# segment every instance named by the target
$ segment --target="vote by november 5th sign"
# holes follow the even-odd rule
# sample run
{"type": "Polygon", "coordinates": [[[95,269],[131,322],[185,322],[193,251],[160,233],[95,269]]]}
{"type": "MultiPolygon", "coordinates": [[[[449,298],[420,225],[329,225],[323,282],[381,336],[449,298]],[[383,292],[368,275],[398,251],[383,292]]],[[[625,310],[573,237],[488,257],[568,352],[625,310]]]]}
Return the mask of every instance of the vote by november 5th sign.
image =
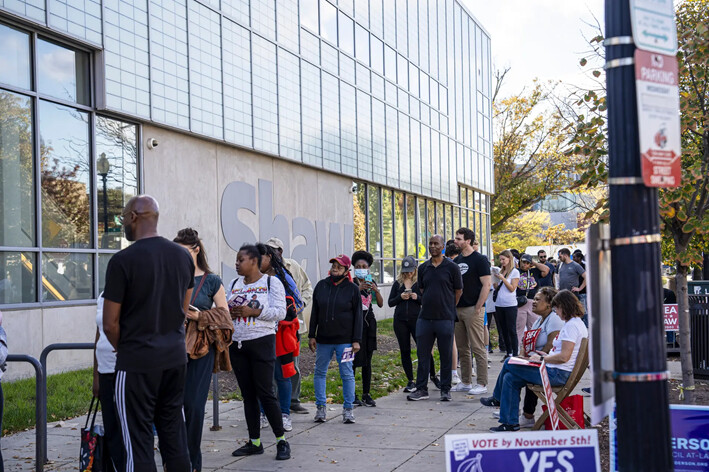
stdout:
{"type": "Polygon", "coordinates": [[[498,471],[515,472],[595,472],[600,470],[597,433],[595,429],[584,430],[542,431],[506,433],[445,435],[447,472],[494,472],[498,471]]]}

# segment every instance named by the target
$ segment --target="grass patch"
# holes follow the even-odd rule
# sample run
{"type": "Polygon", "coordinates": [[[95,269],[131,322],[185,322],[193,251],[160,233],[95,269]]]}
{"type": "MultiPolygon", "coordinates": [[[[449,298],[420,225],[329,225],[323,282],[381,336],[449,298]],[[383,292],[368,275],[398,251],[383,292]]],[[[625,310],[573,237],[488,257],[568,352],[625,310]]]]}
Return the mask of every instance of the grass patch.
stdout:
{"type": "MultiPolygon", "coordinates": [[[[47,388],[48,392],[47,417],[49,422],[73,418],[87,413],[92,396],[92,385],[93,379],[92,368],[48,376],[47,388]]],[[[5,404],[3,422],[3,434],[8,434],[35,427],[35,407],[36,403],[35,388],[35,379],[31,378],[10,382],[2,382],[5,404]]]]}
{"type": "Polygon", "coordinates": [[[377,334],[386,336],[395,337],[393,325],[393,318],[386,319],[377,321],[377,334]]]}

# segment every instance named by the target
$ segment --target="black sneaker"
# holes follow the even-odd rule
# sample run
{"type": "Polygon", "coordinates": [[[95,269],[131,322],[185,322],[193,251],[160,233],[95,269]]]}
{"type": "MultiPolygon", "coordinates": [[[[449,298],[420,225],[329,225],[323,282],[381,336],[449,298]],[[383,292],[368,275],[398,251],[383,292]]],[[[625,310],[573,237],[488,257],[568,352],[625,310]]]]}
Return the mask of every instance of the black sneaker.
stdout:
{"type": "Polygon", "coordinates": [[[519,431],[520,429],[520,425],[518,424],[511,425],[509,424],[500,424],[499,426],[490,428],[491,433],[492,432],[508,432],[519,431]]]}
{"type": "Polygon", "coordinates": [[[407,385],[403,390],[406,393],[414,392],[416,389],[415,382],[411,381],[409,381],[407,385]]]}
{"type": "Polygon", "coordinates": [[[245,445],[239,448],[232,452],[232,456],[238,457],[262,454],[264,453],[264,449],[262,444],[256,447],[250,440],[245,445]]]}
{"type": "Polygon", "coordinates": [[[299,403],[292,403],[290,407],[290,409],[291,413],[302,414],[307,414],[310,412],[299,403]]]}
{"type": "Polygon", "coordinates": [[[365,406],[365,404],[356,394],[353,403],[354,407],[365,406]]]}
{"type": "Polygon", "coordinates": [[[291,451],[289,443],[283,439],[277,442],[277,449],[276,460],[287,460],[291,458],[291,451]]]}
{"type": "Polygon", "coordinates": [[[371,407],[376,407],[376,403],[369,394],[363,394],[361,402],[362,402],[364,406],[371,407]]]}
{"type": "Polygon", "coordinates": [[[432,377],[431,376],[431,381],[434,385],[436,389],[440,390],[441,388],[441,384],[440,379],[436,376],[432,377]]]}
{"type": "Polygon", "coordinates": [[[426,400],[429,398],[428,391],[424,390],[419,390],[417,389],[416,391],[408,395],[407,396],[407,400],[412,401],[426,400]]]}
{"type": "Polygon", "coordinates": [[[451,401],[451,395],[449,391],[445,390],[444,390],[442,391],[441,392],[440,401],[443,402],[447,402],[451,401]]]}
{"type": "Polygon", "coordinates": [[[491,396],[492,397],[485,397],[480,399],[481,404],[485,406],[495,407],[499,407],[500,406],[500,402],[498,400],[491,396]]]}

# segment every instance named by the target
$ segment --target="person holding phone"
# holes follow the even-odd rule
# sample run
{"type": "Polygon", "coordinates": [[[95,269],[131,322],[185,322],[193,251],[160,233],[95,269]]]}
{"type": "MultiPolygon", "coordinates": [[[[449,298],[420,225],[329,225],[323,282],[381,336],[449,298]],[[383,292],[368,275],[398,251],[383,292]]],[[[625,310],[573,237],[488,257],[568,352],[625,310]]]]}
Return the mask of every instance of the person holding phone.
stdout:
{"type": "Polygon", "coordinates": [[[354,267],[354,282],[359,286],[363,315],[363,329],[361,347],[355,356],[353,367],[353,371],[358,367],[362,367],[362,397],[360,401],[355,394],[354,405],[375,407],[376,403],[370,395],[372,371],[371,364],[373,353],[377,348],[376,332],[377,324],[373,309],[374,301],[378,307],[383,307],[383,298],[370,272],[370,268],[374,261],[373,257],[369,252],[359,250],[353,254],[351,260],[354,267]]]}

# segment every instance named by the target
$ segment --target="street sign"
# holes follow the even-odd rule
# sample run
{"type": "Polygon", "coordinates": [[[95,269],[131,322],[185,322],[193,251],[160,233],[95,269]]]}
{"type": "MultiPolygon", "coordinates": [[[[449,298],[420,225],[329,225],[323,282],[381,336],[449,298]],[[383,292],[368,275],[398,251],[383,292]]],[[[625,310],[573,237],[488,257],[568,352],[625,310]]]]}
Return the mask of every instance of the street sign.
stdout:
{"type": "Polygon", "coordinates": [[[633,39],[637,48],[652,52],[675,55],[677,51],[677,37],[673,0],[630,0],[631,16],[633,39]]]}
{"type": "Polygon", "coordinates": [[[681,180],[681,134],[679,104],[678,65],[676,57],[653,53],[637,49],[635,54],[636,87],[638,114],[639,140],[642,163],[642,174],[645,185],[651,187],[678,187],[681,180]]]}
{"type": "Polygon", "coordinates": [[[664,304],[664,324],[666,332],[679,331],[678,322],[679,324],[678,309],[678,304],[664,304]]]}
{"type": "Polygon", "coordinates": [[[709,281],[688,281],[688,295],[709,295],[709,281]]]}

